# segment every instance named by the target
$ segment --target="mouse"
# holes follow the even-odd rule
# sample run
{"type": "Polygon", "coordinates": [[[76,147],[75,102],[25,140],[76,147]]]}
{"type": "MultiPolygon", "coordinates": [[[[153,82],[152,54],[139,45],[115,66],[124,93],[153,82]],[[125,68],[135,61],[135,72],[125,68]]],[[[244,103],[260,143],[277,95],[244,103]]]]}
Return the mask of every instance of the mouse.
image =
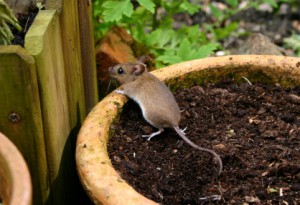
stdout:
{"type": "Polygon", "coordinates": [[[198,146],[188,138],[183,130],[179,128],[179,124],[181,117],[181,112],[173,94],[167,86],[155,76],[151,73],[147,71],[146,65],[144,63],[145,58],[141,58],[137,63],[127,63],[119,64],[109,68],[110,76],[122,84],[120,88],[113,91],[116,93],[125,95],[135,101],[141,109],[144,119],[150,124],[159,130],[149,135],[142,135],[142,137],[146,137],[148,140],[160,134],[164,131],[164,128],[173,128],[182,139],[192,147],[201,151],[209,152],[217,159],[219,166],[218,174],[221,174],[223,167],[222,161],[219,155],[214,151],[210,149],[198,146]]]}

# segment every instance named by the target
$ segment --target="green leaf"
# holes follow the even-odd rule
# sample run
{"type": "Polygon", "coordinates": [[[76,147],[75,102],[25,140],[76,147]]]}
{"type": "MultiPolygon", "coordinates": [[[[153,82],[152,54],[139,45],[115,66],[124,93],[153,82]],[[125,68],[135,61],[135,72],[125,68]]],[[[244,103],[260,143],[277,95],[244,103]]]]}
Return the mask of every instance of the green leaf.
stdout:
{"type": "Polygon", "coordinates": [[[274,193],[278,193],[278,190],[274,188],[273,188],[268,185],[267,189],[267,193],[270,194],[274,193]]]}
{"type": "Polygon", "coordinates": [[[181,62],[182,60],[179,56],[169,55],[161,55],[163,56],[159,56],[159,57],[155,59],[158,61],[160,61],[166,64],[173,64],[181,62]]]}
{"type": "Polygon", "coordinates": [[[300,35],[294,34],[290,37],[286,38],[284,38],[284,42],[285,46],[293,49],[294,51],[299,52],[300,52],[300,35]]]}
{"type": "Polygon", "coordinates": [[[132,15],[133,11],[133,6],[130,0],[125,0],[123,1],[107,1],[103,3],[102,7],[104,8],[103,15],[104,21],[108,22],[115,21],[120,21],[120,20],[122,17],[122,15],[125,15],[129,17],[132,15]]]}
{"type": "Polygon", "coordinates": [[[177,52],[178,56],[183,60],[189,60],[189,56],[191,48],[190,42],[189,42],[187,38],[183,39],[183,40],[180,45],[177,52]]]}
{"type": "Polygon", "coordinates": [[[163,48],[169,44],[171,40],[174,35],[175,31],[173,29],[169,28],[164,28],[161,33],[159,45],[160,48],[163,48]]]}
{"type": "Polygon", "coordinates": [[[211,3],[209,6],[214,17],[215,16],[217,19],[222,20],[224,16],[223,12],[213,5],[211,3]]]}
{"type": "Polygon", "coordinates": [[[220,45],[219,43],[210,43],[205,45],[204,45],[199,48],[194,54],[194,55],[190,57],[193,59],[204,58],[209,56],[209,55],[213,53],[213,51],[217,49],[220,45]]]}
{"type": "Polygon", "coordinates": [[[149,46],[155,46],[159,48],[163,48],[168,44],[169,44],[175,32],[173,29],[169,28],[159,28],[150,33],[147,37],[146,44],[149,46]]]}
{"type": "Polygon", "coordinates": [[[278,4],[276,0],[264,0],[264,3],[266,3],[273,7],[274,8],[278,8],[278,4]]]}
{"type": "Polygon", "coordinates": [[[97,16],[101,15],[102,11],[103,13],[102,9],[98,8],[100,7],[95,7],[94,5],[93,10],[93,16],[95,17],[99,17],[97,16]]]}
{"type": "Polygon", "coordinates": [[[186,35],[182,29],[180,29],[176,31],[173,36],[170,43],[170,48],[177,48],[177,47],[182,40],[183,39],[184,39],[186,35]]]}
{"type": "Polygon", "coordinates": [[[153,14],[155,10],[155,4],[150,0],[137,0],[140,5],[144,7],[153,14]]]}
{"type": "Polygon", "coordinates": [[[192,15],[199,11],[200,7],[199,5],[192,4],[186,0],[184,1],[180,4],[180,8],[186,11],[190,14],[192,15]]]}
{"type": "Polygon", "coordinates": [[[215,35],[217,40],[221,40],[227,37],[234,31],[238,28],[238,24],[237,22],[233,22],[229,24],[223,28],[218,28],[214,30],[215,35]]]}
{"type": "Polygon", "coordinates": [[[227,3],[234,8],[236,8],[238,5],[238,0],[226,0],[226,4],[227,3]]]}
{"type": "Polygon", "coordinates": [[[188,38],[191,42],[195,42],[199,43],[202,39],[203,40],[201,37],[202,34],[200,30],[199,25],[193,25],[195,26],[190,26],[185,29],[186,30],[186,34],[188,38]]]}
{"type": "Polygon", "coordinates": [[[176,55],[177,51],[177,47],[176,49],[172,48],[167,48],[165,49],[164,50],[164,54],[162,55],[176,55]]]}
{"type": "Polygon", "coordinates": [[[135,40],[139,42],[139,43],[146,44],[146,35],[144,31],[144,26],[141,21],[136,21],[136,25],[132,30],[132,34],[131,34],[135,40]]]}
{"type": "Polygon", "coordinates": [[[146,45],[152,47],[159,44],[160,42],[160,38],[162,34],[162,30],[160,29],[156,29],[146,36],[146,45]]]}

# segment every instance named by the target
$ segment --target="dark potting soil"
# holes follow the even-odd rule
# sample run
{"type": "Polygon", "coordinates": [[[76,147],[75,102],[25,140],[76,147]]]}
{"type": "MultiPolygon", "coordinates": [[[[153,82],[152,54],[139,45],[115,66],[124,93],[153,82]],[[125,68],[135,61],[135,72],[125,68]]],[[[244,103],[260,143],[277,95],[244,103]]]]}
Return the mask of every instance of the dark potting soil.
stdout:
{"type": "Polygon", "coordinates": [[[17,18],[22,29],[23,30],[19,31],[15,28],[11,26],[10,27],[13,34],[15,38],[13,39],[11,43],[14,45],[19,45],[23,47],[24,47],[24,44],[25,36],[34,20],[39,10],[38,8],[30,8],[28,14],[18,14],[17,18]]]}
{"type": "Polygon", "coordinates": [[[190,89],[180,89],[174,94],[182,111],[181,129],[187,126],[187,136],[193,141],[200,146],[213,149],[222,157],[224,169],[221,175],[217,175],[218,166],[209,153],[199,151],[186,144],[172,129],[166,129],[164,133],[148,141],[140,135],[149,134],[155,131],[143,118],[139,107],[132,101],[126,104],[118,124],[113,126],[114,134],[109,143],[108,149],[113,164],[123,178],[140,193],[153,200],[164,205],[191,204],[241,204],[245,202],[249,204],[300,204],[300,196],[300,88],[292,89],[286,89],[275,85],[271,86],[259,84],[251,85],[247,83],[238,84],[229,80],[216,85],[210,84],[205,87],[195,86],[190,89]]]}

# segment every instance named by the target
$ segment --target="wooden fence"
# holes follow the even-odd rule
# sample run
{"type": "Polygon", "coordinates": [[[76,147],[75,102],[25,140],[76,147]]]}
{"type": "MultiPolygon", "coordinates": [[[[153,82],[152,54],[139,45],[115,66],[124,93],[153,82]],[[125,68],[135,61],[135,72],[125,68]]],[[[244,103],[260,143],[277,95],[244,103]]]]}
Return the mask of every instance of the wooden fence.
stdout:
{"type": "Polygon", "coordinates": [[[47,1],[46,10],[40,11],[25,37],[25,48],[18,46],[0,46],[0,97],[0,131],[10,138],[20,150],[27,162],[31,172],[33,187],[33,204],[37,205],[46,204],[52,205],[69,204],[83,204],[84,196],[77,175],[75,165],[75,145],[77,134],[86,115],[96,103],[98,99],[97,92],[96,71],[94,57],[94,48],[91,5],[86,0],[73,0],[55,1],[47,1]]]}

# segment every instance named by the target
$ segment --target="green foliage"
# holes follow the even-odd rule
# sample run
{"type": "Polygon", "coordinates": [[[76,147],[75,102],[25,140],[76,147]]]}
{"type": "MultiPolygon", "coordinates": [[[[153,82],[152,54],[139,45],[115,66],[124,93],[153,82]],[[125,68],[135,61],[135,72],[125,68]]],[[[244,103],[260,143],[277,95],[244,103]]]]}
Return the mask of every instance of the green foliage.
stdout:
{"type": "Polygon", "coordinates": [[[291,37],[287,38],[284,39],[284,43],[286,47],[291,48],[295,51],[296,55],[300,57],[300,35],[295,34],[294,33],[291,37]]]}
{"type": "Polygon", "coordinates": [[[104,2],[102,6],[104,9],[103,13],[103,17],[104,21],[108,22],[115,21],[119,21],[122,17],[124,15],[129,17],[132,15],[133,11],[133,6],[130,1],[131,0],[126,0],[124,1],[108,1],[104,2]]]}
{"type": "Polygon", "coordinates": [[[264,2],[268,4],[274,8],[277,8],[278,6],[278,1],[274,0],[264,0],[264,2]]]}
{"type": "Polygon", "coordinates": [[[226,3],[230,5],[231,7],[236,8],[238,7],[238,0],[226,0],[226,3]]]}
{"type": "Polygon", "coordinates": [[[175,14],[186,13],[192,15],[198,12],[202,9],[201,5],[201,1],[177,0],[136,0],[134,4],[129,0],[94,0],[94,5],[95,35],[97,40],[108,31],[110,27],[115,25],[123,27],[132,35],[135,40],[148,48],[151,54],[155,56],[157,62],[157,66],[161,66],[176,63],[183,61],[206,57],[213,53],[217,49],[221,48],[219,43],[226,38],[235,33],[239,26],[237,22],[228,23],[228,19],[233,15],[249,7],[255,7],[262,3],[266,3],[276,8],[280,2],[287,1],[296,1],[294,0],[266,0],[248,1],[248,5],[243,8],[239,8],[239,0],[224,0],[228,8],[221,10],[214,4],[210,2],[209,7],[214,20],[211,24],[203,23],[200,28],[200,25],[187,26],[185,25],[175,29],[173,27],[173,18],[175,14]],[[209,33],[210,39],[206,38],[209,33]]]}
{"type": "Polygon", "coordinates": [[[139,4],[145,8],[153,14],[155,10],[155,4],[150,0],[137,0],[139,4]]]}
{"type": "Polygon", "coordinates": [[[123,27],[132,35],[135,40],[148,48],[151,54],[155,56],[158,68],[159,67],[170,64],[193,59],[205,57],[209,55],[215,50],[221,46],[215,41],[210,42],[204,33],[198,25],[192,26],[183,26],[175,31],[172,26],[173,22],[173,16],[176,14],[186,12],[191,15],[197,13],[202,6],[194,4],[187,0],[182,0],[178,1],[174,0],[167,1],[161,0],[137,0],[135,7],[130,0],[115,0],[117,1],[109,0],[104,1],[98,0],[94,0],[94,17],[95,23],[96,39],[101,37],[108,31],[110,27],[115,25],[123,27]],[[164,10],[163,15],[158,14],[158,8],[163,9],[164,10]]]}
{"type": "Polygon", "coordinates": [[[265,3],[276,9],[280,7],[278,6],[282,3],[286,3],[292,5],[299,6],[298,0],[258,0],[254,1],[249,1],[249,6],[251,7],[258,8],[259,5],[263,3],[265,3]]]}
{"type": "Polygon", "coordinates": [[[0,0],[0,45],[6,45],[11,44],[11,41],[14,37],[8,25],[9,24],[10,24],[19,30],[21,30],[21,28],[19,24],[17,19],[14,16],[12,12],[6,3],[2,0],[0,0]]]}
{"type": "Polygon", "coordinates": [[[188,39],[185,38],[180,44],[178,48],[179,49],[166,51],[165,54],[158,57],[155,59],[157,60],[164,63],[165,64],[172,64],[195,59],[207,57],[211,52],[215,50],[219,47],[219,43],[210,43],[206,45],[204,45],[197,49],[198,48],[193,48],[191,44],[188,39]]]}
{"type": "Polygon", "coordinates": [[[180,3],[180,9],[184,10],[182,11],[187,11],[188,13],[192,15],[199,11],[200,7],[199,5],[194,5],[187,1],[183,1],[181,5],[180,3]]]}

